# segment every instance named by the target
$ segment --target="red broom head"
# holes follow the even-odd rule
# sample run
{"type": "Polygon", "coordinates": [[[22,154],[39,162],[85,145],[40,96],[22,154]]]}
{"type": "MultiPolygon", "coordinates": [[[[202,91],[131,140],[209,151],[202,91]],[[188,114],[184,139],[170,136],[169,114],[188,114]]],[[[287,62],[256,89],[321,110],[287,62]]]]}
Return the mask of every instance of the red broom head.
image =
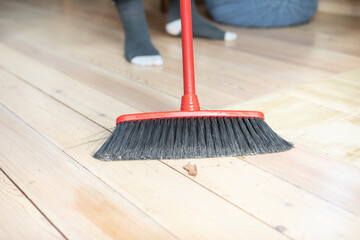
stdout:
{"type": "Polygon", "coordinates": [[[238,117],[242,118],[246,117],[247,118],[259,118],[264,119],[264,113],[257,111],[245,111],[223,110],[203,110],[199,111],[179,111],[157,112],[146,113],[132,114],[122,115],[117,118],[116,123],[117,124],[128,121],[148,120],[155,119],[159,119],[180,118],[186,118],[209,117],[238,117]]]}

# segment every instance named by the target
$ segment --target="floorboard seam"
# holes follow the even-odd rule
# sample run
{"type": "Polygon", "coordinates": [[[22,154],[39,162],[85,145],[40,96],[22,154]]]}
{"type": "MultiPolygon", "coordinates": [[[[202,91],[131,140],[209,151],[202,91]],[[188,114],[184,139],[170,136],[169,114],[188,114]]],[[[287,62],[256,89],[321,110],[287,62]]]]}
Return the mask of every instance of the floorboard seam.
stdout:
{"type": "MultiPolygon", "coordinates": [[[[84,169],[92,178],[96,178],[97,179],[103,184],[116,194],[125,200],[146,216],[152,221],[165,231],[167,232],[174,237],[174,238],[179,239],[178,237],[171,232],[145,212],[139,208],[136,204],[132,202],[127,198],[117,191],[98,176],[91,171],[86,167],[80,163],[66,152],[63,150],[59,148],[50,140],[45,136],[39,132],[34,128],[26,121],[24,120],[19,116],[8,108],[6,106],[2,105],[2,106],[19,119],[28,127],[37,133],[50,144],[64,153],[67,157],[71,159],[72,160],[65,160],[68,162],[78,169],[84,169]]],[[[20,191],[26,196],[27,196],[23,191],[19,188],[20,191]]],[[[5,172],[3,173],[12,181],[5,172]]],[[[16,183],[12,182],[17,186],[16,183]]],[[[32,202],[31,199],[27,198],[32,202]]]]}
{"type": "Polygon", "coordinates": [[[68,239],[65,235],[46,215],[31,199],[19,186],[15,183],[5,171],[1,166],[0,169],[0,170],[12,183],[25,197],[39,212],[50,224],[50,225],[54,227],[64,239],[68,240],[68,239]]]}

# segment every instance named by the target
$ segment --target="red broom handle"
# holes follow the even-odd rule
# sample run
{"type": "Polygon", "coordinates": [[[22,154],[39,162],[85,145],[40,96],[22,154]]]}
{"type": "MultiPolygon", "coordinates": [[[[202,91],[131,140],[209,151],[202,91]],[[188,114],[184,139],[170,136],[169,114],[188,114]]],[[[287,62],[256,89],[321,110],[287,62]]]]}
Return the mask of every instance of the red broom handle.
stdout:
{"type": "Polygon", "coordinates": [[[191,12],[191,0],[180,0],[181,17],[182,39],[183,68],[184,88],[184,94],[182,98],[181,111],[199,111],[200,109],[198,98],[195,92],[194,64],[193,53],[193,40],[191,12]]]}

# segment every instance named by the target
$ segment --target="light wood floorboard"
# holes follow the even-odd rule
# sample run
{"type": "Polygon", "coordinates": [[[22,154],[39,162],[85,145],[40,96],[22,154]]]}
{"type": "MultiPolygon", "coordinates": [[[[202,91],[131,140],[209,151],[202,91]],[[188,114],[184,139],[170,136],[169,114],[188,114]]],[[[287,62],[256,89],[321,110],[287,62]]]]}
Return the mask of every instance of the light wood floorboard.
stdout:
{"type": "MultiPolygon", "coordinates": [[[[178,237],[186,239],[223,238],[227,239],[238,238],[259,239],[269,236],[275,239],[285,239],[287,238],[266,224],[243,211],[233,206],[200,186],[195,184],[189,179],[158,161],[102,162],[91,157],[92,151],[72,151],[66,150],[70,144],[77,145],[85,136],[89,136],[89,140],[106,129],[81,116],[70,108],[33,88],[20,80],[2,71],[1,80],[3,86],[0,101],[5,103],[11,110],[48,138],[58,147],[73,156],[79,163],[128,199],[146,213],[153,217],[178,237]],[[72,129],[65,130],[68,125],[72,125],[72,129]],[[13,92],[5,95],[5,91],[13,92]],[[223,217],[218,219],[219,213],[223,217]],[[31,109],[30,113],[25,109],[31,109]],[[28,102],[29,97],[33,99],[28,102]]],[[[90,143],[91,147],[99,147],[95,144],[90,143]]]]}
{"type": "Polygon", "coordinates": [[[121,24],[111,1],[88,1],[2,0],[0,4],[0,134],[0,238],[15,239],[20,235],[33,239],[248,239],[359,239],[360,235],[360,138],[360,18],[350,10],[349,6],[336,9],[338,0],[321,0],[320,11],[309,24],[289,28],[271,29],[245,29],[226,26],[221,27],[238,33],[239,38],[233,42],[211,41],[199,38],[194,41],[197,87],[198,93],[203,109],[246,109],[263,111],[269,124],[279,133],[296,144],[294,149],[283,153],[233,158],[103,162],[90,157],[113,129],[116,117],[121,114],[154,111],[178,110],[182,91],[181,43],[179,38],[167,36],[164,30],[167,14],[159,13],[158,1],[144,1],[153,41],[165,60],[164,66],[148,68],[131,65],[123,58],[124,37],[121,24]],[[189,162],[197,165],[198,175],[193,178],[182,167],[189,162]],[[19,229],[17,222],[25,227],[19,229]]]}
{"type": "MultiPolygon", "coordinates": [[[[43,240],[52,239],[66,239],[37,208],[17,187],[5,174],[0,168],[0,214],[1,218],[0,229],[0,235],[2,239],[14,240],[19,239],[45,239],[43,240]]],[[[33,180],[30,184],[35,184],[33,180]]]]}

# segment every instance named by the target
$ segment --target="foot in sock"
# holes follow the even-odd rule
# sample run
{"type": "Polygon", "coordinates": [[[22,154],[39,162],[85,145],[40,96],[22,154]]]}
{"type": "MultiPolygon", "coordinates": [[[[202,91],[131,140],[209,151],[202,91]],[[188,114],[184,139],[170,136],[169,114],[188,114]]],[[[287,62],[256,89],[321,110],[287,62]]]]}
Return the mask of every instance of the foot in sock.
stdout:
{"type": "Polygon", "coordinates": [[[115,5],[122,20],[123,25],[125,33],[125,58],[130,62],[137,65],[148,66],[154,66],[163,64],[163,60],[158,51],[154,46],[151,41],[147,23],[142,2],[142,0],[114,0],[115,5]]]}
{"type": "MultiPolygon", "coordinates": [[[[193,33],[194,37],[199,37],[212,39],[229,41],[233,40],[237,38],[237,34],[230,32],[226,32],[220,29],[213,25],[205,19],[197,12],[195,2],[194,0],[191,0],[192,13],[192,17],[193,33]]],[[[180,0],[169,0],[169,11],[168,18],[166,26],[166,30],[168,34],[175,36],[179,36],[181,33],[180,7],[180,0]]]]}

